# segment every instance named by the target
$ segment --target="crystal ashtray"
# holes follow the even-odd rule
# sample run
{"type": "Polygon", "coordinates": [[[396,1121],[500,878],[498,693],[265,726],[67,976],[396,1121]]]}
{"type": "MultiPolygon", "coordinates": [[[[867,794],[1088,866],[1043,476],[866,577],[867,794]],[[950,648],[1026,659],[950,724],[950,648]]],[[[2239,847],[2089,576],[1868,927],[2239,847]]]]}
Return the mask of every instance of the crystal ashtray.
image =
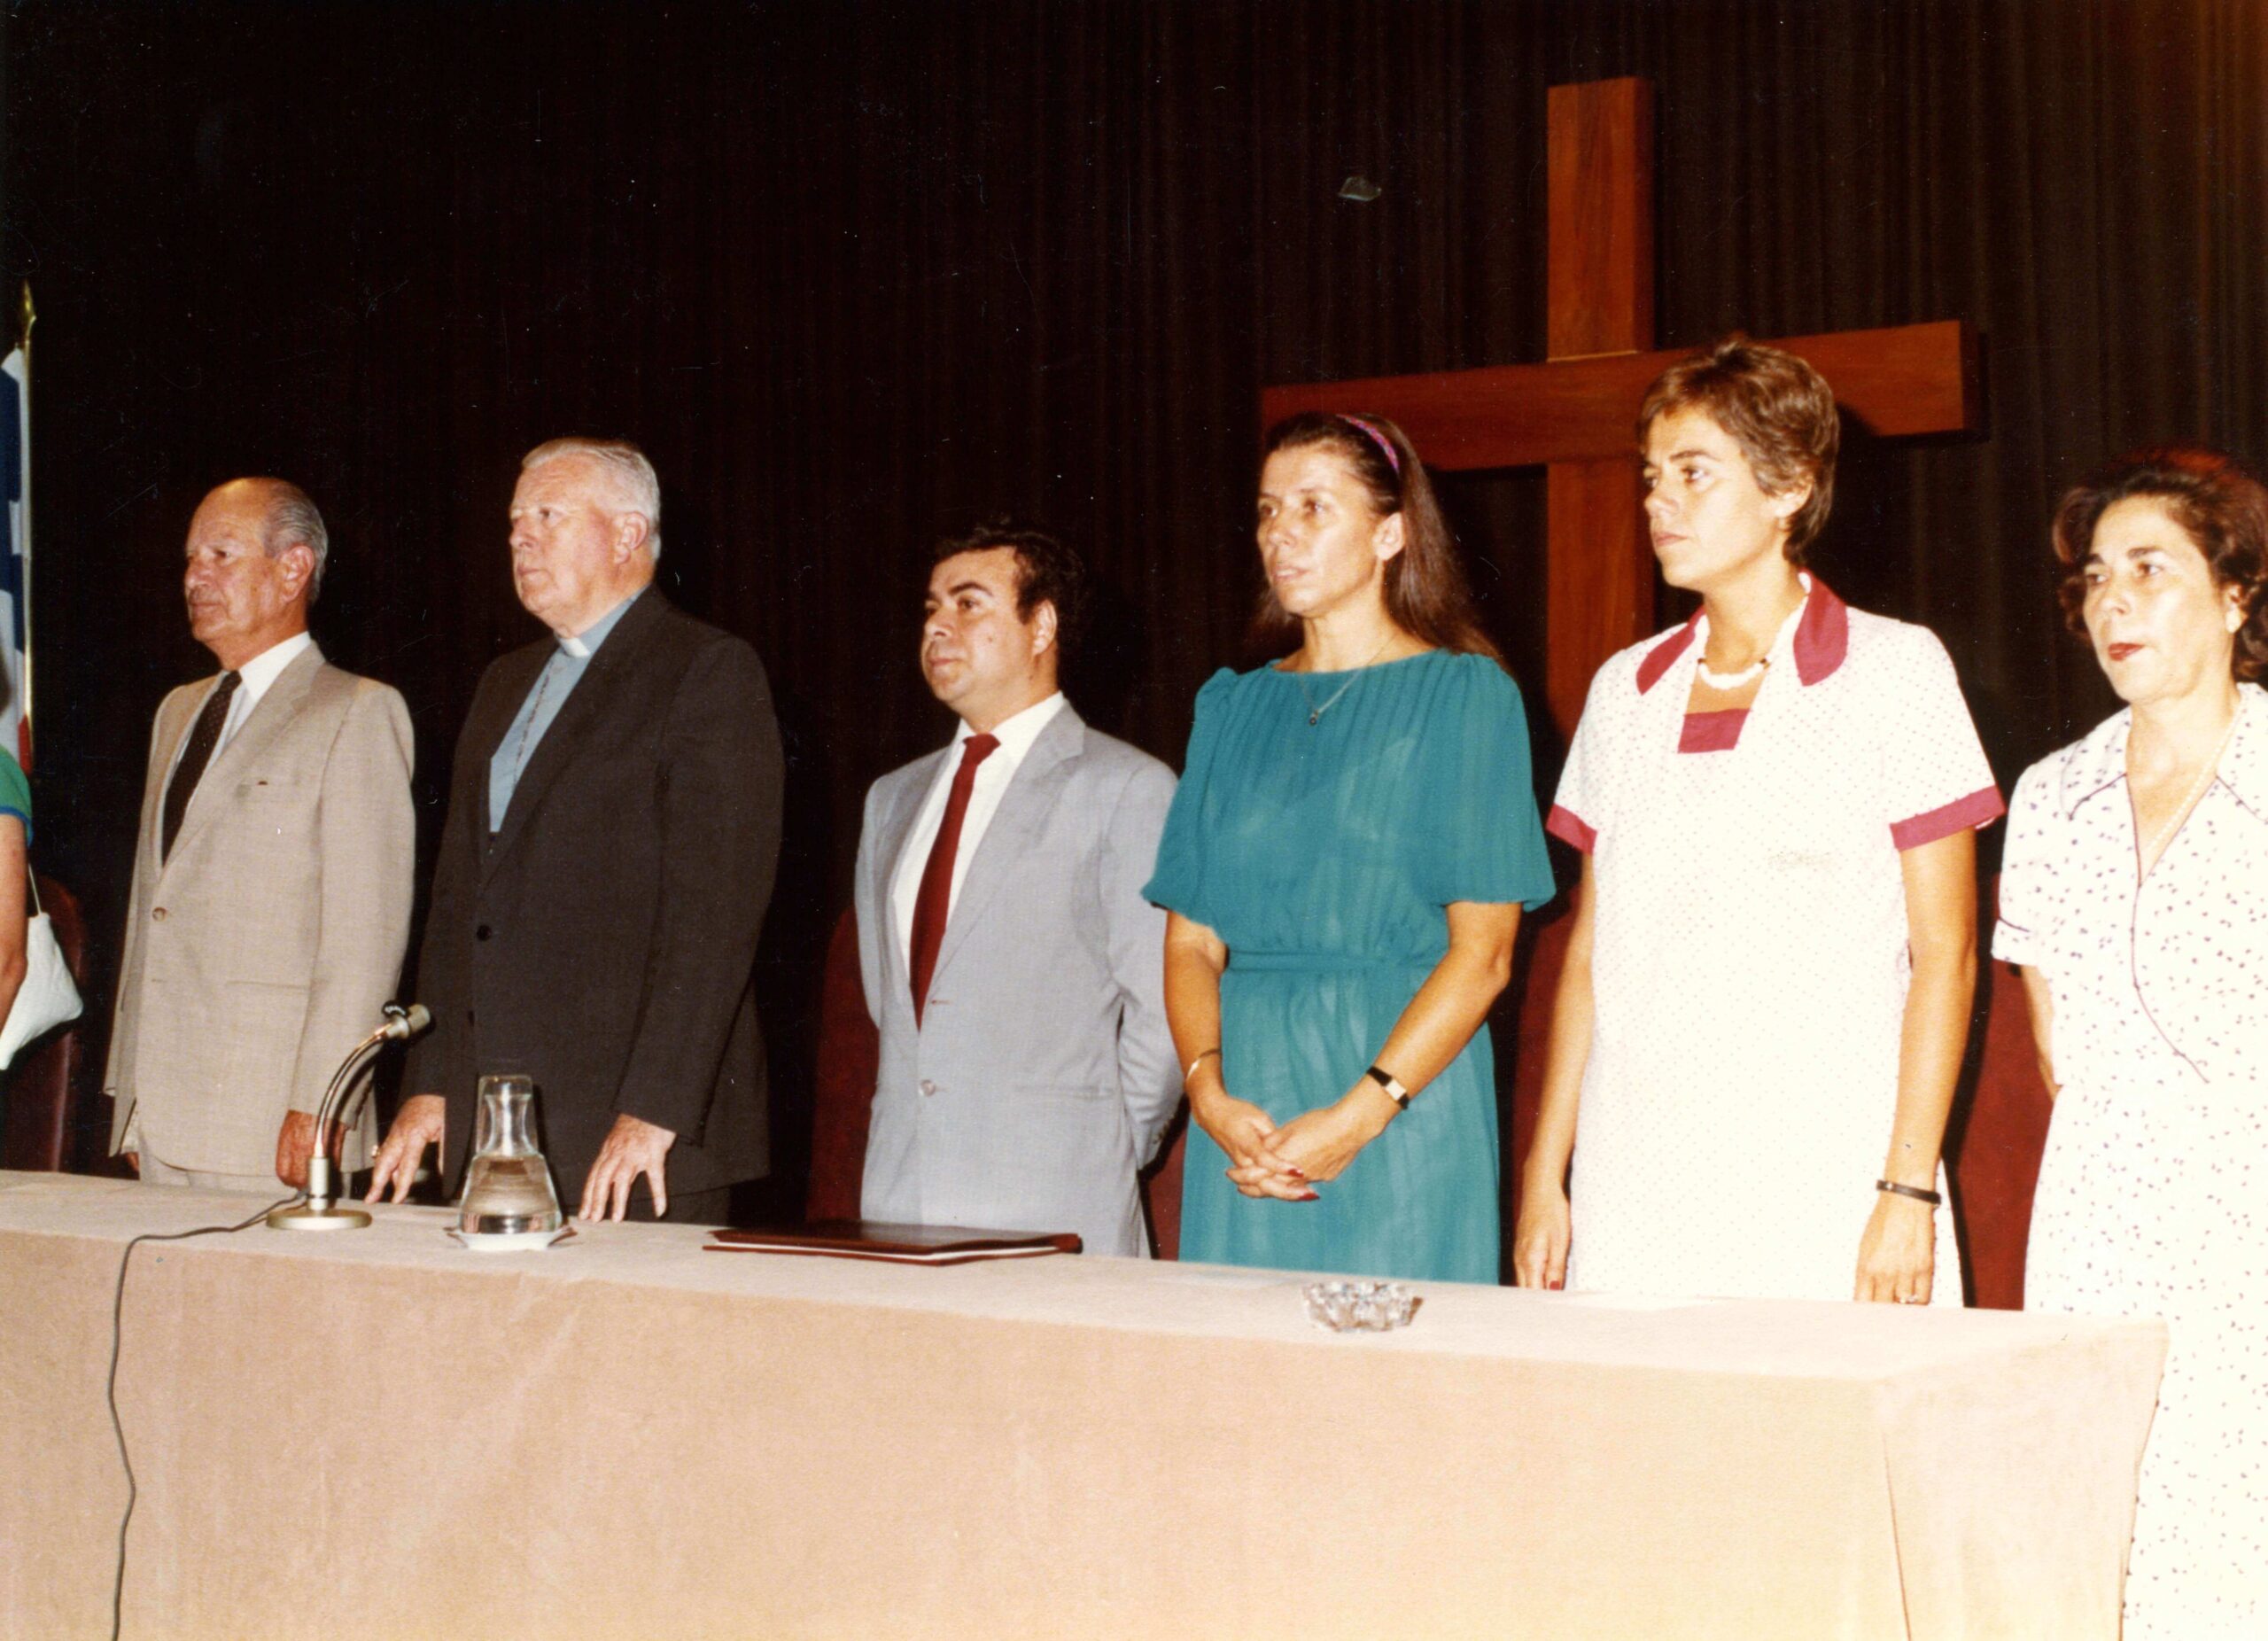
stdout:
{"type": "Polygon", "coordinates": [[[1309,1282],[1301,1289],[1308,1317],[1317,1326],[1334,1332],[1392,1330],[1409,1325],[1422,1301],[1402,1284],[1394,1281],[1336,1279],[1309,1282]]]}

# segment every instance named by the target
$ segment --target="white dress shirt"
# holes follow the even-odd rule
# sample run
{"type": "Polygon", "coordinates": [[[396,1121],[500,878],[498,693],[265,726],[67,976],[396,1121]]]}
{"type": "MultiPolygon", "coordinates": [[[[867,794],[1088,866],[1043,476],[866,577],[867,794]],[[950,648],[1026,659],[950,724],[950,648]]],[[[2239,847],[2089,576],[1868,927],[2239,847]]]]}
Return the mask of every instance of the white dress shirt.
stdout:
{"type": "MultiPolygon", "coordinates": [[[[964,817],[949,890],[947,923],[970,864],[1011,781],[1039,735],[1066,705],[1066,697],[1059,691],[1003,721],[990,731],[1000,743],[977,767],[964,817]]],[[[892,883],[891,906],[899,953],[910,968],[912,932],[921,879],[942,823],[953,779],[963,758],[963,744],[976,733],[964,721],[940,766],[904,848],[892,883]]]]}
{"type": "MultiPolygon", "coordinates": [[[[284,669],[314,643],[311,634],[303,630],[266,649],[237,669],[240,682],[230,702],[219,736],[205,766],[208,771],[284,669]]],[[[191,735],[186,733],[175,749],[167,780],[168,788],[191,735]]],[[[153,820],[153,837],[161,835],[163,804],[153,820]]]]}

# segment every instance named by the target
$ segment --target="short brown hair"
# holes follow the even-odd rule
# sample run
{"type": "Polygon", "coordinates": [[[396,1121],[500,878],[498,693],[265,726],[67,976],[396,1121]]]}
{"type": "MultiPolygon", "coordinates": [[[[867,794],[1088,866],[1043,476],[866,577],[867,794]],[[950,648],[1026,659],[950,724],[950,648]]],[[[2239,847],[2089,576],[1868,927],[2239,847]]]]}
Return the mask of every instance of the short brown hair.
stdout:
{"type": "Polygon", "coordinates": [[[1052,603],[1056,613],[1059,662],[1068,658],[1076,646],[1086,613],[1087,573],[1081,556],[1054,535],[1003,519],[938,541],[932,551],[933,565],[962,553],[1005,548],[1016,557],[1017,618],[1029,623],[1040,603],[1052,603]]]}
{"type": "MultiPolygon", "coordinates": [[[[1503,665],[1503,657],[1480,625],[1453,536],[1426,471],[1405,432],[1391,419],[1371,413],[1356,416],[1313,411],[1296,414],[1276,424],[1265,435],[1262,459],[1287,448],[1324,447],[1341,457],[1362,484],[1376,513],[1382,517],[1400,513],[1403,518],[1403,548],[1385,564],[1382,590],[1386,612],[1396,626],[1427,644],[1454,652],[1484,655],[1503,665]]],[[[1277,649],[1298,634],[1299,623],[1279,604],[1271,587],[1263,589],[1250,637],[1255,649],[1277,649]]]]}
{"type": "Polygon", "coordinates": [[[1704,412],[1736,442],[1765,494],[1777,496],[1808,483],[1811,494],[1791,519],[1784,550],[1790,563],[1800,567],[1831,511],[1835,468],[1839,442],[1839,416],[1832,391],[1814,367],[1793,354],[1736,334],[1666,369],[1650,387],[1638,416],[1637,435],[1642,448],[1656,419],[1685,409],[1704,412]]]}
{"type": "Polygon", "coordinates": [[[2164,446],[2125,454],[2063,495],[2052,525],[2054,548],[2064,569],[2057,591],[2068,624],[2075,633],[2085,634],[2085,565],[2101,518],[2117,502],[2135,498],[2157,500],[2199,548],[2218,589],[2238,588],[2244,618],[2236,633],[2231,669],[2239,681],[2256,681],[2268,674],[2268,488],[2237,459],[2210,448],[2164,446]]]}

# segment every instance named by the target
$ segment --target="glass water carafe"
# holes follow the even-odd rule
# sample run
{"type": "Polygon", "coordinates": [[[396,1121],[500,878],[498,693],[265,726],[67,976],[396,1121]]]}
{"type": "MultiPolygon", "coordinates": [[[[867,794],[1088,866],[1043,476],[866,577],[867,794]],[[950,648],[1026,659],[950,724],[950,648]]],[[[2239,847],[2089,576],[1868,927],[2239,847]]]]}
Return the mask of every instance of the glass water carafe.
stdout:
{"type": "Polygon", "coordinates": [[[474,1145],[459,1203],[459,1231],[468,1236],[521,1235],[555,1233],[563,1227],[563,1217],[548,1164],[533,1139],[533,1082],[522,1074],[482,1077],[474,1145]]]}

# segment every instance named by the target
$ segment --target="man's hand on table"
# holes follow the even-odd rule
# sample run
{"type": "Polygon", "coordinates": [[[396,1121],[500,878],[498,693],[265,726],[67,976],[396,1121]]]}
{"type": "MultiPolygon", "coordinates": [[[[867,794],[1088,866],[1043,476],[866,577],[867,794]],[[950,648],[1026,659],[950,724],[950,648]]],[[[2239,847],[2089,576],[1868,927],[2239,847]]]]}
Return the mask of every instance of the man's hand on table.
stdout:
{"type": "Polygon", "coordinates": [[[371,1181],[364,1201],[377,1202],[390,1182],[393,1188],[391,1202],[405,1202],[427,1145],[439,1146],[446,1130],[446,1100],[439,1094],[417,1094],[404,1101],[374,1160],[371,1181]]]}
{"type": "MultiPolygon", "coordinates": [[[[306,1189],[315,1136],[315,1117],[312,1113],[288,1111],[278,1131],[275,1167],[277,1178],[296,1189],[306,1189]]],[[[330,1126],[330,1154],[335,1163],[340,1155],[343,1139],[343,1125],[334,1121],[330,1126]]]]}
{"type": "Polygon", "coordinates": [[[625,1113],[617,1115],[586,1178],[584,1194],[575,1217],[585,1221],[605,1219],[621,1221],[626,1214],[633,1186],[641,1175],[647,1178],[656,1218],[666,1212],[665,1158],[676,1138],[675,1132],[625,1113]]]}

